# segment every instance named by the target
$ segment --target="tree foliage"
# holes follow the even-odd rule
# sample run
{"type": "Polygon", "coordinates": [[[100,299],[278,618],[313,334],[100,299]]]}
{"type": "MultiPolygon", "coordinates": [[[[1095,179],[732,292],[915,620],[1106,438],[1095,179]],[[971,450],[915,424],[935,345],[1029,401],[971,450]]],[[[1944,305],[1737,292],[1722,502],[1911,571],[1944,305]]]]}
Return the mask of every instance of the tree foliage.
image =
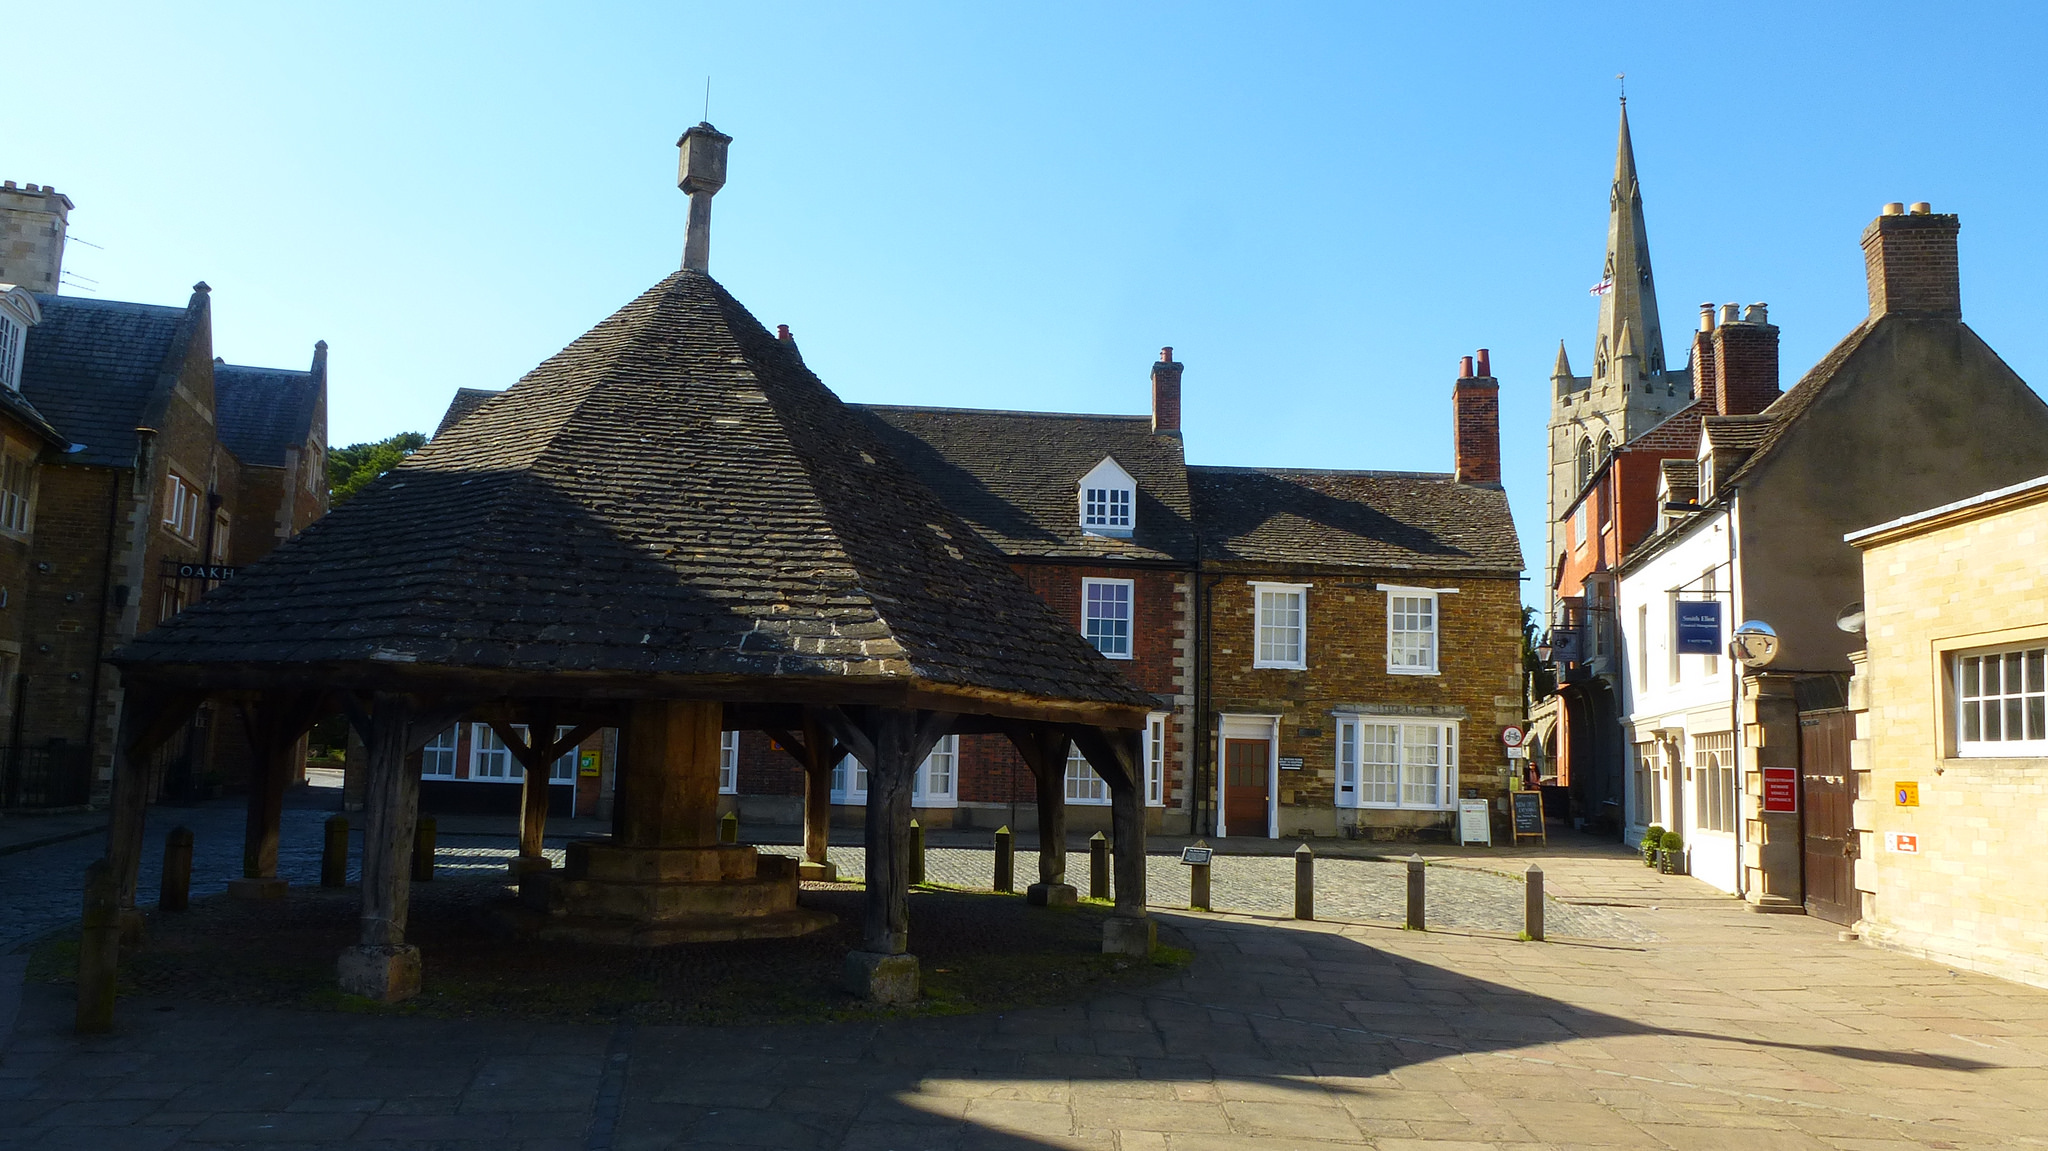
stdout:
{"type": "Polygon", "coordinates": [[[379,441],[354,444],[331,451],[328,464],[328,475],[330,486],[330,507],[338,505],[359,492],[378,477],[397,465],[426,442],[427,436],[417,432],[404,432],[379,441]]]}

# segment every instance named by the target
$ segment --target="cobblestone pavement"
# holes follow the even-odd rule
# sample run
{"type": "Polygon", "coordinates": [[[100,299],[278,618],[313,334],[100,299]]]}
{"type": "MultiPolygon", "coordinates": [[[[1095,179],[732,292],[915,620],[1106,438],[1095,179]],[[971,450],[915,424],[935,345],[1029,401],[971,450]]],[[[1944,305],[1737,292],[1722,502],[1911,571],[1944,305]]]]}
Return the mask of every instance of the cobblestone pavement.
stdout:
{"type": "Polygon", "coordinates": [[[1691,880],[1655,876],[1613,851],[1557,867],[1582,887],[1640,891],[1651,901],[1610,911],[1656,932],[1655,942],[1525,943],[1495,935],[1160,912],[1196,949],[1192,969],[1162,986],[1063,1008],[902,1021],[732,1029],[535,1024],[306,1012],[139,999],[123,1000],[114,1036],[77,1039],[61,989],[30,986],[12,1039],[0,1048],[0,1148],[183,1148],[372,1146],[402,1151],[803,1148],[825,1151],[1036,1151],[1286,1151],[1337,1146],[1409,1151],[1593,1147],[1668,1151],[1888,1151],[1906,1148],[2048,1148],[2048,994],[1837,940],[1833,926],[1799,917],[1746,915],[1733,901],[1687,900],[1691,880]]]}
{"type": "MultiPolygon", "coordinates": [[[[1471,867],[1438,865],[1427,868],[1426,921],[1433,926],[1514,933],[1522,931],[1526,888],[1521,877],[1471,867]]],[[[1315,865],[1315,912],[1319,919],[1392,923],[1405,922],[1407,870],[1405,863],[1346,859],[1321,859],[1315,865]]],[[[1217,856],[1211,872],[1211,905],[1216,911],[1293,916],[1295,862],[1288,856],[1217,856]]],[[[1545,902],[1547,936],[1646,942],[1657,938],[1654,930],[1608,907],[1579,905],[1552,898],[1545,902]]],[[[931,882],[985,890],[993,884],[993,850],[931,847],[926,851],[926,877],[931,882]]],[[[1148,856],[1147,895],[1149,905],[1162,908],[1188,907],[1190,870],[1172,856],[1148,856]]],[[[827,854],[845,877],[858,879],[865,873],[862,848],[833,846],[827,854]]],[[[1038,852],[1021,850],[1016,852],[1015,881],[1019,891],[1038,878],[1038,852]]],[[[1089,861],[1086,852],[1069,852],[1067,878],[1085,895],[1088,889],[1089,861]]],[[[798,849],[777,846],[765,850],[800,856],[798,849]]]]}

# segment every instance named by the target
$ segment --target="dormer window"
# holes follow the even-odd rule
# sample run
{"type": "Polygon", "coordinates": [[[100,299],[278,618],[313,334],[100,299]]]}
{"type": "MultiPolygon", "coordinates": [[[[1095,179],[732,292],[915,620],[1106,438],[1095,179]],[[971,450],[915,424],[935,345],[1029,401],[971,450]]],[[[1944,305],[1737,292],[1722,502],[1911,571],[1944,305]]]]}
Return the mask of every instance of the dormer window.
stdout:
{"type": "Polygon", "coordinates": [[[14,285],[0,284],[0,385],[17,393],[20,389],[22,364],[27,329],[41,321],[40,309],[32,294],[14,285]]]}
{"type": "Polygon", "coordinates": [[[1133,533],[1135,522],[1135,497],[1136,483],[1133,477],[1112,458],[1106,458],[1079,481],[1080,526],[1085,534],[1128,539],[1133,533]]]}

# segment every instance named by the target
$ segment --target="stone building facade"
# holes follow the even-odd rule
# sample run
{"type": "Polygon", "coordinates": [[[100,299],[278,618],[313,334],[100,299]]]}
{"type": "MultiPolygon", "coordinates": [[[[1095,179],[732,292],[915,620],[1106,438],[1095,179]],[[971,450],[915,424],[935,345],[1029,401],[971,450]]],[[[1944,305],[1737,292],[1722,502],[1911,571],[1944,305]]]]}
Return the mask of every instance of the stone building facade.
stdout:
{"type": "Polygon", "coordinates": [[[2048,987],[2048,859],[2039,848],[2048,838],[2048,571],[2048,475],[1851,534],[1863,560],[1866,648],[1850,692],[1858,736],[1853,745],[1855,881],[1861,904],[1856,927],[1866,941],[1915,953],[1942,963],[2048,987]]]}

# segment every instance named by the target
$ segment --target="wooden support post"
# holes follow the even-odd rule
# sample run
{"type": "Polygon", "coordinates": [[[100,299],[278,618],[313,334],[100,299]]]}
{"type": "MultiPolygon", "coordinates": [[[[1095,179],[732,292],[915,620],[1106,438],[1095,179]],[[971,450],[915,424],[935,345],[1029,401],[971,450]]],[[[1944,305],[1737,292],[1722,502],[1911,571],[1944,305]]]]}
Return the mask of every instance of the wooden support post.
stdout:
{"type": "Polygon", "coordinates": [[[316,717],[317,697],[304,692],[268,693],[238,709],[255,759],[247,805],[242,876],[229,884],[229,895],[242,899],[273,900],[285,898],[289,885],[277,875],[283,802],[295,765],[299,738],[316,717]]]}
{"type": "Polygon", "coordinates": [[[363,730],[367,762],[365,843],[362,868],[360,933],[358,944],[343,953],[337,966],[342,991],[385,1002],[396,1002],[417,993],[422,975],[419,951],[404,941],[409,904],[409,876],[416,821],[420,761],[418,750],[440,725],[418,724],[425,734],[415,734],[416,705],[409,697],[392,693],[376,693],[367,718],[350,715],[363,730]]]}
{"type": "Polygon", "coordinates": [[[1544,873],[1539,865],[1532,864],[1525,873],[1525,921],[1524,936],[1531,941],[1543,941],[1545,937],[1544,909],[1544,873]]]}
{"type": "Polygon", "coordinates": [[[878,1003],[914,1002],[920,990],[917,960],[908,954],[910,818],[914,772],[952,724],[952,717],[941,713],[863,708],[858,718],[844,710],[827,711],[820,717],[868,768],[868,795],[865,815],[866,887],[861,949],[848,954],[843,979],[849,991],[878,1003]]]}
{"type": "Polygon", "coordinates": [[[549,806],[552,764],[598,730],[595,724],[580,724],[567,733],[559,733],[554,706],[546,702],[535,704],[523,735],[513,724],[493,721],[490,726],[522,769],[519,851],[507,870],[515,880],[530,872],[550,870],[551,865],[545,854],[544,842],[549,806]]]}
{"type": "Polygon", "coordinates": [[[346,815],[337,814],[328,818],[324,824],[323,847],[320,886],[328,888],[340,888],[346,886],[347,864],[349,840],[349,824],[346,815]]]}
{"type": "Polygon", "coordinates": [[[161,691],[140,683],[126,684],[115,748],[106,855],[114,878],[119,921],[124,941],[139,942],[142,921],[136,909],[136,892],[151,785],[148,768],[149,755],[177,732],[204,700],[203,694],[161,691]]]}
{"type": "Polygon", "coordinates": [[[437,849],[437,822],[432,815],[417,815],[415,823],[410,869],[410,882],[431,882],[434,878],[434,873],[437,849]]]}
{"type": "Polygon", "coordinates": [[[910,824],[910,843],[908,859],[909,883],[914,886],[925,883],[925,830],[917,819],[913,819],[910,824]]]}
{"type": "Polygon", "coordinates": [[[1066,732],[1058,728],[1036,725],[1015,727],[1008,734],[1032,771],[1036,785],[1039,844],[1039,878],[1026,890],[1029,904],[1041,906],[1071,905],[1077,902],[1077,892],[1066,880],[1065,768],[1072,742],[1066,732]]]}
{"type": "Polygon", "coordinates": [[[1303,842],[1294,853],[1295,876],[1294,918],[1300,920],[1314,920],[1314,861],[1312,852],[1307,844],[1303,842]]]}
{"type": "Polygon", "coordinates": [[[633,704],[625,730],[618,794],[615,799],[615,844],[627,848],[712,848],[718,845],[718,769],[724,710],[720,703],[693,701],[651,701],[633,704]]]}
{"type": "MultiPolygon", "coordinates": [[[[549,866],[544,849],[546,827],[549,811],[551,758],[542,761],[538,770],[522,763],[523,775],[521,793],[518,863],[544,871],[549,866]]],[[[540,729],[530,725],[529,730],[535,743],[551,748],[555,728],[550,720],[545,739],[537,734],[540,729]]]]}
{"type": "Polygon", "coordinates": [[[121,930],[118,882],[111,862],[104,858],[94,861],[87,869],[82,919],[74,1028],[80,1034],[106,1033],[112,1030],[121,930]]]}
{"type": "Polygon", "coordinates": [[[1148,957],[1156,941],[1156,928],[1146,912],[1145,810],[1140,767],[1140,731],[1105,728],[1077,728],[1072,732],[1084,755],[1111,789],[1115,890],[1115,914],[1105,922],[1104,952],[1148,957]]]}
{"type": "Polygon", "coordinates": [[[188,828],[181,826],[172,829],[166,838],[160,886],[159,910],[166,912],[183,911],[188,909],[194,839],[193,832],[188,828]]]}
{"type": "Polygon", "coordinates": [[[1090,839],[1090,899],[1109,900],[1111,893],[1109,854],[1109,844],[1106,836],[1098,830],[1090,839]]]}

